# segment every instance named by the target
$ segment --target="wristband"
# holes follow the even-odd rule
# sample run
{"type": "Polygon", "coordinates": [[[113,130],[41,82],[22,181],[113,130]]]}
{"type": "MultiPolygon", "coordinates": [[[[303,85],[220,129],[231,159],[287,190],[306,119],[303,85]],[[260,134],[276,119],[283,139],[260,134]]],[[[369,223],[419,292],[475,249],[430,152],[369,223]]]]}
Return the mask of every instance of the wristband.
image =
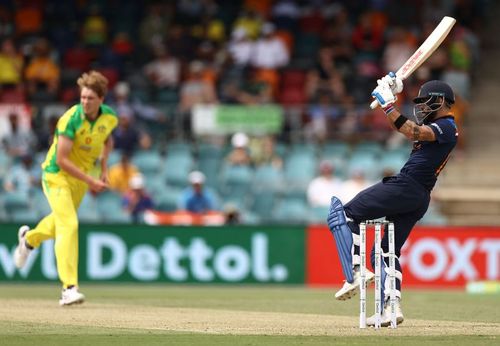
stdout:
{"type": "Polygon", "coordinates": [[[384,113],[387,115],[389,115],[393,110],[394,112],[395,108],[393,104],[392,103],[387,106],[383,108],[384,113]]]}
{"type": "Polygon", "coordinates": [[[401,115],[394,121],[394,126],[399,130],[408,120],[405,116],[401,115]]]}

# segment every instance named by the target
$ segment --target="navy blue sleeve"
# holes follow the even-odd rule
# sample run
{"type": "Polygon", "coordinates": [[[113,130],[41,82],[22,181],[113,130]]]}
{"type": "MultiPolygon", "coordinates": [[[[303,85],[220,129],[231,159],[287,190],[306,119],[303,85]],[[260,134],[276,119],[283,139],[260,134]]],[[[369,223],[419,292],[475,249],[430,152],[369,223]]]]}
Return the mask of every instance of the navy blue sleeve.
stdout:
{"type": "Polygon", "coordinates": [[[456,124],[452,118],[441,118],[429,124],[429,125],[435,134],[438,143],[447,143],[456,142],[458,134],[456,124]]]}

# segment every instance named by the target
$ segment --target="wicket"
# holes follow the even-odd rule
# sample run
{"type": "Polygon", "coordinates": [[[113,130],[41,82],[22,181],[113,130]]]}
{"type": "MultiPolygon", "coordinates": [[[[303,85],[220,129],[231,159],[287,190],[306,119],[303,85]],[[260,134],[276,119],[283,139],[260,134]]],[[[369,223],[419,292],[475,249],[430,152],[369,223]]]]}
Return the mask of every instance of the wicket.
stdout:
{"type": "Polygon", "coordinates": [[[366,233],[367,225],[374,225],[375,231],[374,249],[375,257],[374,263],[375,277],[375,328],[381,328],[381,316],[383,308],[383,303],[381,295],[382,282],[381,281],[381,257],[383,254],[381,249],[382,231],[382,227],[387,225],[388,229],[389,257],[390,306],[391,312],[391,328],[397,328],[396,317],[396,311],[395,307],[396,301],[395,252],[394,223],[389,221],[369,220],[360,223],[360,276],[361,280],[360,285],[360,328],[366,328],[366,233]]]}

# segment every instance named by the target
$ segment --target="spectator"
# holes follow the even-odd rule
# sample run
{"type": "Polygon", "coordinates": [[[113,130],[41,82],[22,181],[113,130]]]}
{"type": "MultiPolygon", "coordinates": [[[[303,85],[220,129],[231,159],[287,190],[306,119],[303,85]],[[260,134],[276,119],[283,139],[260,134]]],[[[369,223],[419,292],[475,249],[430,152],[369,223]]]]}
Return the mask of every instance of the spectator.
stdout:
{"type": "Polygon", "coordinates": [[[380,53],[383,46],[383,32],[379,26],[377,26],[372,12],[365,12],[360,16],[357,24],[352,33],[352,43],[358,54],[359,59],[360,58],[371,60],[375,60],[379,53],[380,53]]]}
{"type": "Polygon", "coordinates": [[[261,138],[255,139],[251,141],[249,146],[251,159],[254,166],[266,165],[270,165],[276,169],[281,170],[283,166],[283,160],[281,156],[275,151],[275,142],[274,137],[270,135],[266,135],[261,138]]]}
{"type": "Polygon", "coordinates": [[[34,56],[27,66],[25,72],[25,77],[27,85],[27,92],[31,100],[44,101],[48,102],[56,99],[59,87],[60,75],[60,70],[58,65],[53,60],[50,55],[50,45],[48,40],[44,38],[40,38],[34,45],[34,56]]]}
{"type": "Polygon", "coordinates": [[[251,10],[244,10],[234,22],[233,30],[237,30],[242,27],[246,32],[250,39],[256,39],[261,31],[262,24],[262,20],[260,16],[255,12],[251,10]]]}
{"type": "Polygon", "coordinates": [[[117,127],[113,133],[114,144],[114,148],[129,153],[133,153],[138,147],[142,149],[148,149],[151,145],[151,139],[148,134],[138,129],[134,126],[134,122],[131,113],[123,112],[119,114],[119,123],[117,127]]]}
{"type": "Polygon", "coordinates": [[[123,197],[123,205],[125,209],[131,216],[134,223],[139,223],[141,219],[144,212],[145,211],[154,207],[152,199],[146,191],[144,187],[144,178],[140,173],[131,178],[129,185],[129,189],[123,197]]]}
{"type": "Polygon", "coordinates": [[[275,29],[273,23],[266,23],[262,26],[261,37],[255,43],[251,62],[254,67],[262,69],[270,69],[274,70],[283,67],[289,63],[289,56],[288,51],[282,40],[274,36],[275,29]]]}
{"type": "Polygon", "coordinates": [[[327,139],[327,135],[330,133],[337,133],[340,124],[337,120],[341,117],[342,113],[340,108],[334,104],[331,94],[327,90],[320,93],[318,102],[311,104],[308,110],[310,121],[304,128],[306,137],[309,141],[317,143],[324,143],[327,139]]]}
{"type": "Polygon", "coordinates": [[[123,152],[121,157],[120,162],[113,165],[109,168],[108,176],[110,189],[114,190],[122,194],[126,193],[130,185],[131,179],[140,173],[137,167],[130,162],[130,154],[126,152],[123,152]]]}
{"type": "Polygon", "coordinates": [[[121,81],[116,84],[113,90],[113,99],[109,102],[116,110],[118,114],[126,114],[131,115],[132,121],[136,121],[140,119],[150,121],[165,122],[165,114],[156,108],[149,105],[144,104],[140,99],[131,97],[129,83],[121,81]]]}
{"type": "Polygon", "coordinates": [[[174,24],[168,31],[166,40],[165,45],[170,48],[170,53],[174,56],[181,57],[187,61],[191,61],[194,55],[196,45],[192,37],[187,33],[187,29],[182,26],[178,24],[174,24]]]}
{"type": "Polygon", "coordinates": [[[93,4],[90,8],[88,16],[83,20],[82,38],[83,42],[89,47],[99,47],[103,45],[107,42],[108,37],[108,24],[105,17],[102,14],[99,5],[93,4]]]}
{"type": "Polygon", "coordinates": [[[36,134],[37,147],[37,151],[45,151],[49,148],[53,141],[55,132],[59,118],[59,116],[55,114],[48,116],[47,125],[46,127],[39,128],[36,134]]]}
{"type": "Polygon", "coordinates": [[[9,88],[17,88],[21,87],[22,77],[22,72],[24,64],[22,55],[18,52],[13,39],[9,38],[5,38],[2,43],[1,47],[0,56],[0,86],[2,89],[6,87],[9,88]]]}
{"type": "Polygon", "coordinates": [[[147,5],[146,14],[142,19],[139,25],[139,30],[140,42],[143,47],[152,47],[162,41],[164,36],[167,32],[171,19],[173,13],[170,8],[167,7],[170,5],[157,2],[152,2],[147,5]]]}
{"type": "Polygon", "coordinates": [[[9,116],[10,128],[11,130],[9,134],[4,137],[3,142],[5,148],[7,152],[11,157],[15,159],[20,158],[25,155],[33,152],[36,147],[36,138],[34,134],[31,130],[22,130],[19,125],[19,116],[15,113],[11,113],[9,116]]]}
{"type": "Polygon", "coordinates": [[[231,59],[234,64],[239,67],[244,67],[249,65],[253,52],[254,43],[249,39],[248,34],[244,28],[241,27],[236,29],[232,32],[231,39],[228,45],[228,52],[231,59]]]}
{"type": "Polygon", "coordinates": [[[133,41],[129,34],[125,31],[118,31],[113,37],[111,44],[111,51],[115,54],[121,58],[125,59],[131,55],[134,51],[135,46],[133,41]]]}
{"type": "Polygon", "coordinates": [[[249,139],[247,135],[241,132],[233,134],[231,141],[232,149],[229,153],[226,158],[226,162],[231,165],[250,165],[251,160],[248,149],[249,139]]]}
{"type": "Polygon", "coordinates": [[[4,39],[4,38],[12,36],[14,32],[15,27],[12,18],[12,14],[7,5],[0,5],[0,39],[4,39]]]}
{"type": "Polygon", "coordinates": [[[182,84],[180,94],[180,108],[182,112],[190,111],[195,104],[211,104],[217,102],[215,90],[211,84],[206,82],[203,78],[204,65],[199,61],[193,61],[189,66],[189,75],[187,80],[182,84]]]}
{"type": "Polygon", "coordinates": [[[404,28],[400,27],[395,27],[389,35],[389,39],[384,49],[382,58],[383,68],[384,71],[391,71],[396,72],[407,60],[411,56],[415,50],[415,48],[411,41],[407,32],[404,28]]]}
{"type": "Polygon", "coordinates": [[[279,0],[274,3],[271,11],[274,23],[277,23],[278,28],[293,32],[297,27],[297,20],[303,13],[297,3],[293,0],[279,0]]]}
{"type": "Polygon", "coordinates": [[[180,70],[180,64],[177,58],[171,55],[168,48],[162,44],[154,45],[153,52],[155,58],[144,67],[144,71],[155,91],[163,89],[175,89],[179,86],[180,70]]]}
{"type": "Polygon", "coordinates": [[[236,225],[241,223],[241,214],[239,208],[233,203],[226,203],[228,204],[224,205],[223,211],[225,218],[225,224],[230,225],[236,225]]]}
{"type": "Polygon", "coordinates": [[[262,78],[258,70],[248,70],[247,72],[248,78],[245,78],[240,88],[236,88],[234,94],[234,101],[241,104],[248,105],[263,104],[272,102],[273,98],[273,94],[272,85],[267,81],[262,78]]]}
{"type": "Polygon", "coordinates": [[[203,75],[204,65],[199,61],[194,61],[190,63],[189,70],[189,78],[182,84],[180,92],[180,102],[179,106],[180,114],[185,134],[189,134],[191,131],[191,111],[193,107],[198,104],[213,104],[217,102],[217,97],[214,86],[210,83],[203,79],[203,75]]]}
{"type": "Polygon", "coordinates": [[[319,175],[310,182],[307,191],[307,198],[308,202],[311,207],[328,207],[331,202],[331,197],[335,195],[337,196],[340,194],[342,187],[342,181],[334,175],[335,171],[333,165],[330,161],[322,160],[319,166],[319,175]]]}
{"type": "Polygon", "coordinates": [[[191,186],[187,187],[182,193],[179,199],[178,208],[181,210],[185,210],[194,213],[205,213],[210,211],[217,210],[217,199],[214,193],[208,188],[204,187],[205,180],[205,176],[202,172],[194,171],[189,174],[188,180],[191,186]]]}
{"type": "Polygon", "coordinates": [[[342,76],[335,66],[334,57],[334,51],[330,46],[325,46],[319,49],[317,61],[314,68],[309,71],[307,75],[307,79],[305,88],[310,99],[318,96],[322,92],[328,91],[337,97],[337,101],[345,95],[345,88],[342,76]]]}
{"type": "Polygon", "coordinates": [[[356,170],[351,173],[351,177],[342,184],[341,192],[337,195],[343,204],[347,203],[357,195],[361,191],[365,189],[372,184],[367,180],[366,180],[364,172],[356,170]]]}
{"type": "Polygon", "coordinates": [[[41,175],[40,168],[33,165],[33,159],[31,154],[26,154],[21,157],[20,163],[14,165],[8,172],[5,177],[4,184],[4,189],[7,191],[16,191],[24,194],[27,196],[31,193],[32,189],[38,185],[41,175]]]}
{"type": "Polygon", "coordinates": [[[16,7],[14,18],[15,24],[16,35],[21,38],[28,38],[40,33],[43,29],[44,22],[43,17],[43,6],[40,2],[36,1],[31,1],[23,2],[25,1],[16,3],[15,7],[16,7]]]}

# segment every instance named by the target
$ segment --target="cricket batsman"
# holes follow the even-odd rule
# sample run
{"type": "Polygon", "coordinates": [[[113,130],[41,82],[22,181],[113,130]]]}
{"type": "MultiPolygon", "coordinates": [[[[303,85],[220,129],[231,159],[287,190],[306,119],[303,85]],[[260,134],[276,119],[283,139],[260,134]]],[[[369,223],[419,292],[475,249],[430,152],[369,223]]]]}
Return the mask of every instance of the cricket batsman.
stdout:
{"type": "MultiPolygon", "coordinates": [[[[455,99],[454,92],[448,84],[437,80],[428,81],[422,85],[417,96],[414,100],[414,115],[412,120],[405,116],[395,107],[396,95],[403,90],[403,82],[392,72],[377,81],[378,86],[373,90],[372,95],[381,106],[393,128],[401,133],[413,142],[413,149],[406,163],[397,175],[384,178],[382,181],[362,191],[352,200],[344,206],[337,197],[333,195],[327,221],[335,240],[345,279],[344,285],[335,295],[336,299],[343,300],[349,299],[358,292],[360,284],[359,229],[360,222],[384,217],[394,223],[395,231],[397,323],[402,323],[404,319],[400,303],[402,274],[399,258],[403,246],[416,222],[422,218],[428,209],[431,191],[457,142],[458,131],[451,110],[455,99]]],[[[390,326],[390,308],[388,300],[390,294],[388,244],[388,235],[385,231],[382,240],[382,277],[381,294],[384,299],[384,308],[381,320],[383,326],[390,326]]],[[[373,282],[374,274],[367,270],[366,282],[373,282]]],[[[372,316],[367,319],[367,325],[374,326],[376,317],[372,316]]],[[[371,262],[374,266],[374,250],[372,249],[371,262]]]]}
{"type": "Polygon", "coordinates": [[[113,145],[111,133],[119,121],[115,111],[103,103],[107,90],[108,80],[99,72],[91,71],[83,74],[77,81],[80,91],[80,103],[67,110],[58,121],[53,140],[42,166],[42,187],[51,209],[51,213],[41,220],[33,230],[24,225],[19,228],[18,235],[19,243],[14,254],[16,268],[23,268],[32,249],[39,247],[42,242],[49,239],[55,239],[55,254],[59,278],[62,283],[62,296],[58,303],[62,306],[82,303],[86,297],[78,291],[78,223],[77,210],[87,190],[97,193],[104,191],[107,187],[107,161],[113,145]],[[98,179],[90,174],[97,162],[100,162],[101,175],[98,179]]]}

